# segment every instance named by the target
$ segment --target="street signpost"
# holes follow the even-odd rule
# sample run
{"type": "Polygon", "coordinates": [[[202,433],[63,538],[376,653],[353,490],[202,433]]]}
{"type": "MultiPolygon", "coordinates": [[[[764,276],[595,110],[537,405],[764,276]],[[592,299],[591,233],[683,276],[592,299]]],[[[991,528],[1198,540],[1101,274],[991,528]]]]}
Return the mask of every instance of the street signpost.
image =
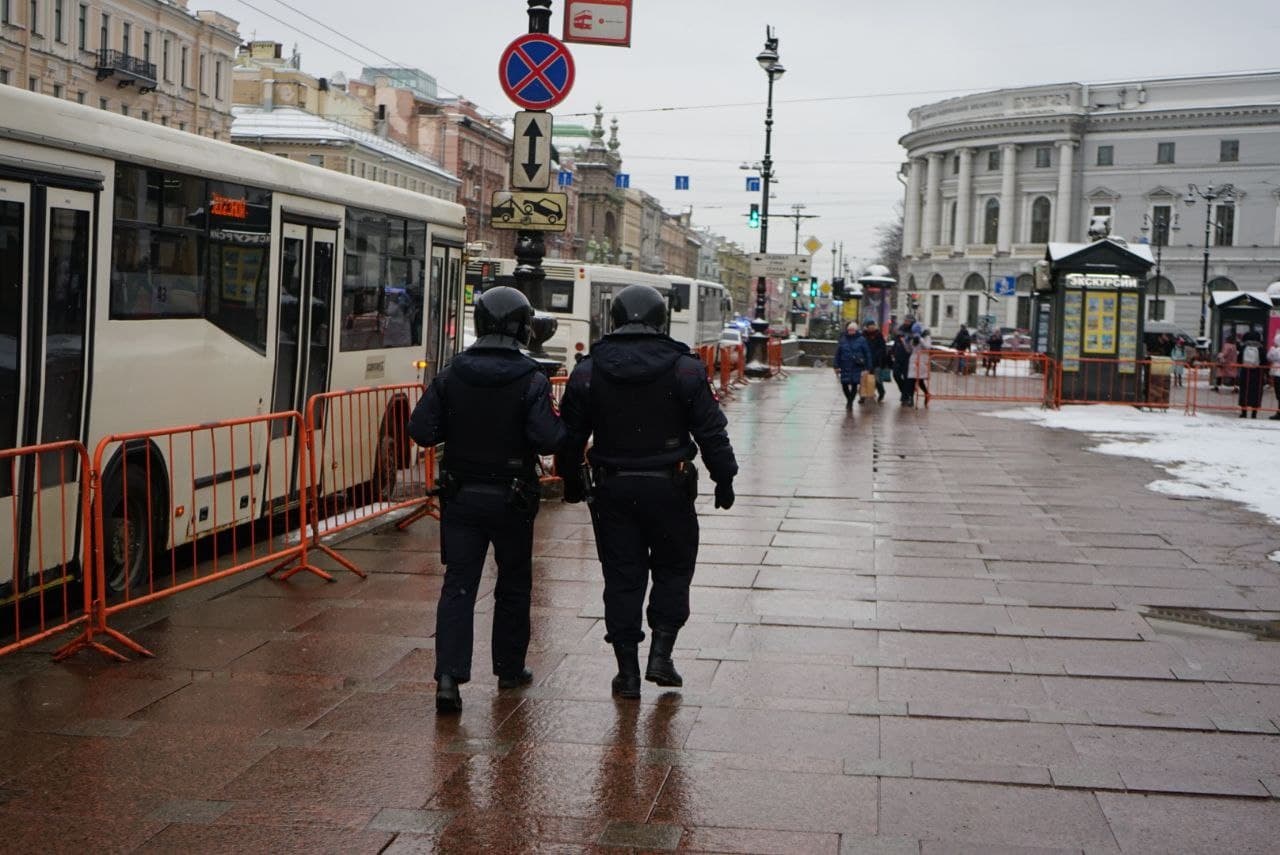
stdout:
{"type": "Polygon", "coordinates": [[[761,179],[758,177],[752,176],[746,178],[746,192],[753,193],[761,192],[761,179]]]}
{"type": "Polygon", "coordinates": [[[811,236],[804,242],[803,246],[811,255],[815,254],[822,248],[823,244],[815,236],[811,236]]]}
{"type": "Polygon", "coordinates": [[[511,187],[515,189],[545,190],[550,186],[551,170],[551,157],[552,117],[548,112],[522,111],[515,114],[514,127],[514,140],[511,176],[511,187]]]}
{"type": "Polygon", "coordinates": [[[1016,277],[1012,276],[1006,276],[998,278],[994,282],[993,292],[997,296],[1014,296],[1016,293],[1016,277]]]}
{"type": "Polygon", "coordinates": [[[568,194],[552,192],[525,192],[504,190],[493,193],[490,216],[490,226],[495,229],[555,232],[565,232],[568,206],[568,194]]]}
{"type": "Polygon", "coordinates": [[[500,81],[504,91],[512,101],[527,110],[546,110],[558,104],[567,96],[573,85],[575,72],[573,58],[564,44],[554,37],[544,33],[530,33],[513,40],[501,55],[499,66],[500,81]]]}
{"type": "Polygon", "coordinates": [[[626,47],[630,47],[632,0],[568,0],[564,15],[563,41],[569,42],[626,47]]]}
{"type": "Polygon", "coordinates": [[[780,279],[789,279],[794,275],[806,280],[810,278],[811,263],[812,259],[810,255],[774,254],[755,253],[750,256],[749,276],[753,278],[780,279]]]}

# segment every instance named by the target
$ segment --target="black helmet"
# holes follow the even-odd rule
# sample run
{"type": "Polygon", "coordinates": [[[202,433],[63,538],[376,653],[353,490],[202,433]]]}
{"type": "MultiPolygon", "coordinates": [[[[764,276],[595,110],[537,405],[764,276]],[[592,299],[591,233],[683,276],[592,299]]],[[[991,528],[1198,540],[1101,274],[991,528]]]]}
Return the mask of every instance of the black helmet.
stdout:
{"type": "Polygon", "coordinates": [[[474,313],[474,324],[477,337],[494,336],[510,337],[523,346],[528,344],[530,335],[530,325],[535,312],[526,296],[516,288],[501,286],[483,291],[476,299],[474,313]]]}
{"type": "Polygon", "coordinates": [[[626,287],[614,295],[611,307],[611,316],[614,331],[664,333],[667,325],[667,304],[662,294],[654,287],[642,284],[634,284],[626,287]]]}

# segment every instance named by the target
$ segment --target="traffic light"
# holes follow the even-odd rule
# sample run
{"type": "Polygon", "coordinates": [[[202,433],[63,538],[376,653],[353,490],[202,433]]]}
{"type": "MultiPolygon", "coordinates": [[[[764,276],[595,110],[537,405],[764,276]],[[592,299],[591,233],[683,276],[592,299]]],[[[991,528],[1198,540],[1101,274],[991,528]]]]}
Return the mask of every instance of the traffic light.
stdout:
{"type": "Polygon", "coordinates": [[[918,311],[920,295],[916,292],[912,292],[907,295],[908,296],[910,311],[914,312],[918,311]]]}
{"type": "Polygon", "coordinates": [[[756,229],[760,228],[761,223],[760,212],[758,203],[752,203],[750,206],[748,218],[748,224],[749,228],[756,229]]]}
{"type": "Polygon", "coordinates": [[[817,277],[811,277],[809,292],[811,298],[817,298],[819,291],[819,281],[817,277]]]}

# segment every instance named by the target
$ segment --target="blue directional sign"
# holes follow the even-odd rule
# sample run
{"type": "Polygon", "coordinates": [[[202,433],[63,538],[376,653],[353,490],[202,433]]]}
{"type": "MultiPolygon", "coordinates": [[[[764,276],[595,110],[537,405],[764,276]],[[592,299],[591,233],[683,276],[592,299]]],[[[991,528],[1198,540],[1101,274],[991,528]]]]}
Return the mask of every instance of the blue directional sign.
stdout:
{"type": "Polygon", "coordinates": [[[675,178],[675,190],[689,190],[689,176],[676,175],[675,178]]]}
{"type": "Polygon", "coordinates": [[[1013,296],[1016,292],[1016,277],[1012,276],[1004,276],[995,280],[993,290],[995,295],[1000,296],[1013,296]]]}
{"type": "Polygon", "coordinates": [[[573,172],[566,170],[561,170],[558,174],[558,186],[564,187],[573,186],[573,172]]]}
{"type": "Polygon", "coordinates": [[[761,192],[761,177],[750,176],[746,178],[746,192],[761,192]]]}
{"type": "Polygon", "coordinates": [[[630,174],[620,173],[615,176],[615,189],[628,189],[630,182],[630,174]]]}

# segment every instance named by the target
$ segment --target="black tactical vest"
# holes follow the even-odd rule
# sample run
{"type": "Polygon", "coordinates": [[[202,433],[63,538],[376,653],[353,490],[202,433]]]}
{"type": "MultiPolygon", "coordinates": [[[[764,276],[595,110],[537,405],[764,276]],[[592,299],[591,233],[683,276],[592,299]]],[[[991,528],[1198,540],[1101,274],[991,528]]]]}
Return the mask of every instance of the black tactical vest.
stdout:
{"type": "Polygon", "coordinates": [[[671,463],[684,459],[690,441],[685,403],[680,399],[678,373],[674,368],[647,382],[622,384],[610,378],[593,364],[590,389],[591,422],[593,427],[592,455],[625,468],[623,461],[665,458],[671,463]]]}
{"type": "Polygon", "coordinates": [[[477,386],[469,383],[452,371],[446,380],[443,397],[447,413],[447,430],[441,467],[456,477],[504,481],[514,477],[534,478],[534,455],[526,439],[525,426],[527,410],[526,395],[531,383],[531,372],[501,386],[477,386]]]}

